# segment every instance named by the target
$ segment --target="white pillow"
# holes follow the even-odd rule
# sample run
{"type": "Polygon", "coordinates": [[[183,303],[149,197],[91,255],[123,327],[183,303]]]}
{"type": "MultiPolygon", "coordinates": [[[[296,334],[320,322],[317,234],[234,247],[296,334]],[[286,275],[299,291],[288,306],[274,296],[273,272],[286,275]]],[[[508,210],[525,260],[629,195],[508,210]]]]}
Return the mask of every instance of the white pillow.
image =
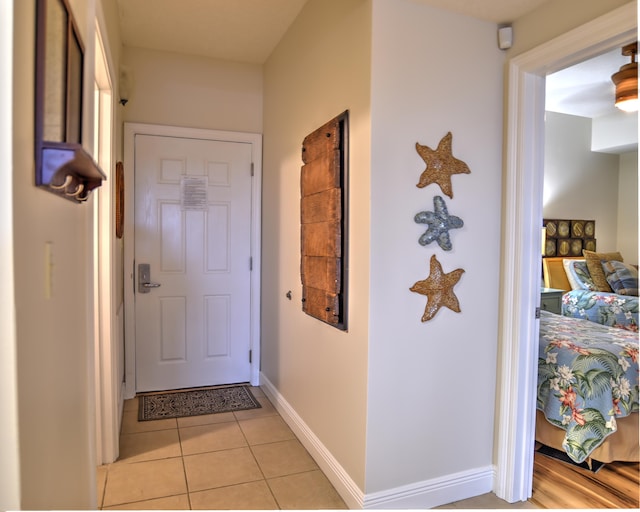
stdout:
{"type": "Polygon", "coordinates": [[[563,259],[563,266],[568,280],[572,290],[596,290],[595,286],[586,266],[586,261],[583,259],[563,259]]]}

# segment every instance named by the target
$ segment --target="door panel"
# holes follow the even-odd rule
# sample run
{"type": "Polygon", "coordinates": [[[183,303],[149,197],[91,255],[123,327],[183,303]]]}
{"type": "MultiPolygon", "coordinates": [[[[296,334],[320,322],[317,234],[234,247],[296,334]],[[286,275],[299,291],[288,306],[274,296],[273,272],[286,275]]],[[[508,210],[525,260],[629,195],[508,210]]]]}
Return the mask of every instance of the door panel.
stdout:
{"type": "Polygon", "coordinates": [[[149,391],[250,381],[250,331],[249,324],[250,302],[251,170],[251,144],[245,143],[145,135],[135,135],[135,264],[148,263],[151,267],[150,280],[161,285],[144,293],[135,293],[136,334],[136,391],[149,391]]]}

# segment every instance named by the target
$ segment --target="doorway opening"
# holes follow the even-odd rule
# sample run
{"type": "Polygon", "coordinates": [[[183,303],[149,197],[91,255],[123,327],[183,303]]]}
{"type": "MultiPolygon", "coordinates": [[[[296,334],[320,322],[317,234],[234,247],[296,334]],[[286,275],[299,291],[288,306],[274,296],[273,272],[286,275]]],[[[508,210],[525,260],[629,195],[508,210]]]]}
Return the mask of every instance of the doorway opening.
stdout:
{"type": "Polygon", "coordinates": [[[113,223],[113,203],[114,181],[112,173],[114,130],[113,91],[109,62],[102,34],[100,19],[96,19],[95,36],[95,68],[93,105],[94,117],[94,139],[93,155],[99,165],[110,178],[97,190],[93,204],[93,282],[94,304],[94,346],[97,461],[99,465],[115,461],[118,455],[119,413],[122,401],[117,369],[118,361],[118,349],[115,308],[114,308],[116,276],[114,266],[116,261],[113,223]]]}
{"type": "Polygon", "coordinates": [[[512,59],[508,69],[507,138],[503,210],[503,248],[499,341],[501,357],[499,364],[497,418],[495,495],[509,502],[526,501],[532,493],[537,363],[537,343],[539,324],[534,315],[540,300],[541,233],[544,150],[545,79],[546,75],[610,50],[634,39],[637,32],[636,3],[632,2],[512,59]]]}

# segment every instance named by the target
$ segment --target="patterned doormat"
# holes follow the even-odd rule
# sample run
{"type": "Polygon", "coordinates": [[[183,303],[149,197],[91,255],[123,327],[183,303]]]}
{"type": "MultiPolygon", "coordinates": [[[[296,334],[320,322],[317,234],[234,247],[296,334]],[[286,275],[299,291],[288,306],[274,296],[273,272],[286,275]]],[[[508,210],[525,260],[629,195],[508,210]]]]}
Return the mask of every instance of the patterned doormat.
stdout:
{"type": "Polygon", "coordinates": [[[176,391],[142,394],[138,395],[139,401],[139,412],[138,417],[139,421],[184,417],[261,408],[260,403],[255,399],[247,385],[210,388],[198,388],[176,391]]]}

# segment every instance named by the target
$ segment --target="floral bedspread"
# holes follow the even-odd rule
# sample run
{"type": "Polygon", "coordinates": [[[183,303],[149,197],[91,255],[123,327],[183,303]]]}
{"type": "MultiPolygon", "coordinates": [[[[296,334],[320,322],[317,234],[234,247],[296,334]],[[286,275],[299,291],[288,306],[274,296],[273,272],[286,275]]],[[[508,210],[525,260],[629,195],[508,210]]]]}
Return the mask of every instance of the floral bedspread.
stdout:
{"type": "Polygon", "coordinates": [[[606,438],[617,430],[616,418],[625,417],[639,410],[638,357],[638,334],[626,330],[608,327],[591,322],[541,311],[538,378],[537,408],[543,412],[548,421],[566,432],[563,447],[571,459],[578,463],[583,462],[606,438]]]}
{"type": "Polygon", "coordinates": [[[604,325],[626,329],[631,331],[638,332],[639,303],[638,297],[621,295],[612,293],[584,290],[573,290],[564,294],[562,298],[562,314],[569,317],[582,318],[604,325]]]}

